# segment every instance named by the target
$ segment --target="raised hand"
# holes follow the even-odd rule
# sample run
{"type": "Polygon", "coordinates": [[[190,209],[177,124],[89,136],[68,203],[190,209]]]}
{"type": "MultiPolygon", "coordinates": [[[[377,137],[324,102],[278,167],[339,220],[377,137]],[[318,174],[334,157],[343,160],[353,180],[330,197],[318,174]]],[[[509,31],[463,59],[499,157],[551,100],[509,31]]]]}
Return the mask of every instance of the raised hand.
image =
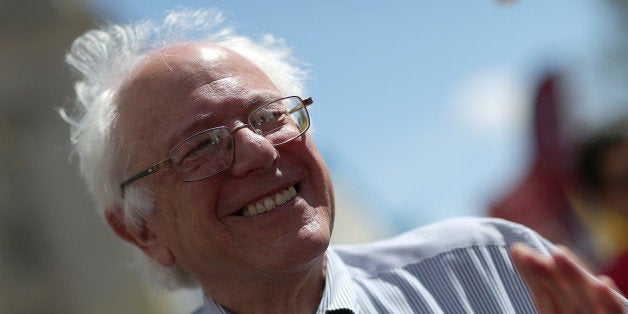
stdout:
{"type": "Polygon", "coordinates": [[[585,270],[585,265],[580,260],[569,257],[572,253],[561,247],[552,253],[550,258],[544,256],[522,243],[516,243],[511,246],[511,253],[513,260],[521,275],[528,285],[535,300],[535,304],[540,313],[628,313],[628,301],[613,289],[612,281],[607,278],[599,278],[592,275],[585,270]]]}

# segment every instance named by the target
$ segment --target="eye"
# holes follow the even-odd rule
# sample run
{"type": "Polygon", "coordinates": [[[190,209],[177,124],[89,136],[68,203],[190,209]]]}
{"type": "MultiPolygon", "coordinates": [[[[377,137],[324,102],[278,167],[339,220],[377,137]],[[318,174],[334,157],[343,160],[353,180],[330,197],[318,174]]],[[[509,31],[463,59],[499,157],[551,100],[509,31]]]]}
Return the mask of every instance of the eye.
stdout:
{"type": "Polygon", "coordinates": [[[184,157],[184,159],[192,158],[197,155],[212,149],[212,148],[217,146],[217,143],[211,138],[199,143],[198,144],[198,145],[190,150],[191,151],[188,151],[184,157]]]}
{"type": "Polygon", "coordinates": [[[211,134],[209,137],[202,140],[197,143],[186,153],[182,159],[184,162],[188,162],[214,154],[220,147],[225,138],[222,134],[211,134]]]}
{"type": "Polygon", "coordinates": [[[282,116],[284,116],[286,112],[285,110],[281,110],[278,108],[274,108],[276,109],[270,109],[263,112],[260,112],[259,115],[254,118],[253,123],[255,126],[259,126],[266,123],[280,120],[282,116]]]}

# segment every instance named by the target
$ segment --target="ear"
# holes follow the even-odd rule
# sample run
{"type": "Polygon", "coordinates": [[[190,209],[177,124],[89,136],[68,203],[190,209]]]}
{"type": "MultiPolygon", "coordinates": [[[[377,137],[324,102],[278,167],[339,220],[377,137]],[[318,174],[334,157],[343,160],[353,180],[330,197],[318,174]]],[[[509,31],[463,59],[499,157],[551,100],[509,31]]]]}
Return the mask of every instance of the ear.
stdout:
{"type": "Polygon", "coordinates": [[[105,209],[105,218],[110,227],[111,227],[118,237],[136,246],[153,259],[163,266],[170,267],[174,266],[176,259],[170,250],[163,241],[161,241],[155,232],[148,227],[148,224],[144,223],[138,227],[126,223],[124,217],[123,210],[118,207],[105,209]]]}

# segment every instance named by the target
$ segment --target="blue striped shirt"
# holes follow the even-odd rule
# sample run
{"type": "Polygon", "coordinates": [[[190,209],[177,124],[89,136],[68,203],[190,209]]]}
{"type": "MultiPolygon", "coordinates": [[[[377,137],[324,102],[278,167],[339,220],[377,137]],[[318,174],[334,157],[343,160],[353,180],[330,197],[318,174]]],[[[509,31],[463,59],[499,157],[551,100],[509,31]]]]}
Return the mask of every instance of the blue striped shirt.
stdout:
{"type": "MultiPolygon", "coordinates": [[[[339,246],[332,246],[326,253],[327,262],[325,290],[317,313],[537,313],[531,295],[510,259],[509,246],[516,242],[523,242],[547,256],[554,246],[529,229],[507,221],[490,218],[458,218],[415,229],[394,238],[367,244],[339,246]]],[[[202,313],[227,313],[221,306],[206,297],[202,313]]]]}

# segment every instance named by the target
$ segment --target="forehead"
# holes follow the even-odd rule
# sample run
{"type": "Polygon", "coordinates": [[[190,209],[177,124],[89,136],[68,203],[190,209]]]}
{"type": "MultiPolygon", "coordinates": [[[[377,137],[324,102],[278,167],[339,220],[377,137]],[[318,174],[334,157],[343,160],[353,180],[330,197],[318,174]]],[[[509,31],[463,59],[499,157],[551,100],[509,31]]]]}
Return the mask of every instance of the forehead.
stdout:
{"type": "Polygon", "coordinates": [[[151,108],[164,102],[159,100],[178,99],[194,93],[197,97],[222,97],[225,92],[235,97],[259,88],[274,88],[265,74],[252,63],[240,55],[219,46],[195,43],[188,43],[164,48],[154,52],[149,55],[137,65],[120,89],[120,111],[128,109],[137,109],[139,105],[144,105],[148,104],[151,108]]]}
{"type": "Polygon", "coordinates": [[[189,43],[164,48],[150,54],[140,63],[121,87],[118,98],[118,132],[122,132],[125,144],[134,146],[157,145],[168,150],[178,138],[186,136],[183,131],[200,121],[206,122],[208,127],[231,117],[241,115],[251,105],[278,96],[277,89],[262,71],[245,58],[227,49],[208,44],[189,43]]]}

